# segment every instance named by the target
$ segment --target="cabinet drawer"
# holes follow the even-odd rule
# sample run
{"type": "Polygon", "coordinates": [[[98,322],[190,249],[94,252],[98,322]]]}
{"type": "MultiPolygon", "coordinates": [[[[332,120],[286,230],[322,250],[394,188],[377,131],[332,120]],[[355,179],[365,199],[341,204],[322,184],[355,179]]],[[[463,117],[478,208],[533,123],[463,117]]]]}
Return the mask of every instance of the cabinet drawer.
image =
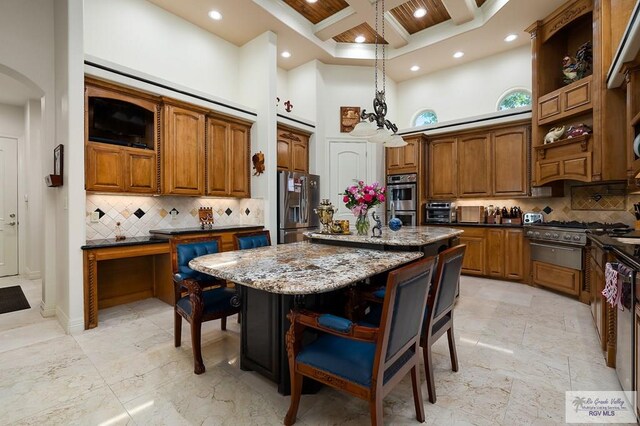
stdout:
{"type": "Polygon", "coordinates": [[[592,97],[591,79],[586,79],[580,84],[567,90],[563,93],[563,103],[562,101],[563,112],[573,112],[573,110],[583,106],[590,105],[592,97]]]}
{"type": "Polygon", "coordinates": [[[580,271],[537,261],[532,261],[533,273],[533,283],[546,287],[568,294],[576,296],[579,294],[581,275],[580,271]]]}
{"type": "Polygon", "coordinates": [[[537,184],[540,185],[553,181],[561,179],[569,179],[587,182],[592,181],[592,159],[590,151],[570,157],[537,161],[536,166],[537,184]]]}
{"type": "Polygon", "coordinates": [[[592,99],[592,76],[588,76],[584,78],[538,98],[538,124],[541,125],[557,122],[562,120],[590,110],[593,106],[592,99]]]}
{"type": "Polygon", "coordinates": [[[556,94],[547,99],[541,98],[539,101],[539,120],[543,120],[554,116],[560,114],[561,110],[560,99],[560,94],[556,94]]]}

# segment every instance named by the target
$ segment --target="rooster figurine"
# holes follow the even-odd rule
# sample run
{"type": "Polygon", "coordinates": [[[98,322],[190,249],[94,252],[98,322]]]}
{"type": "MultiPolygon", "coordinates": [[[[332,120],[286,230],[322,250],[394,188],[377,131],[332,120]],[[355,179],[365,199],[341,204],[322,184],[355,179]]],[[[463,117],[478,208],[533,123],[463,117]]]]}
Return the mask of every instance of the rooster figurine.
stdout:
{"type": "Polygon", "coordinates": [[[586,76],[591,72],[592,66],[592,46],[591,42],[586,42],[578,48],[575,58],[568,55],[563,58],[562,69],[564,76],[564,83],[569,84],[586,76]]]}
{"type": "Polygon", "coordinates": [[[562,71],[564,75],[564,83],[567,84],[571,83],[577,80],[578,73],[576,67],[577,64],[575,59],[569,56],[565,56],[563,59],[563,66],[562,71]]]}

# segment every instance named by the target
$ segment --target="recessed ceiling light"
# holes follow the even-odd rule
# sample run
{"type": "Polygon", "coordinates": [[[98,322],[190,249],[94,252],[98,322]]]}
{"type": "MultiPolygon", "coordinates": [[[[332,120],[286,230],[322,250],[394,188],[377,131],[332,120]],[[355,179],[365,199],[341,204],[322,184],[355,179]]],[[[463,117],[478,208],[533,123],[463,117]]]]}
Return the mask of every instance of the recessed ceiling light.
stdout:
{"type": "Polygon", "coordinates": [[[367,40],[366,39],[363,35],[359,35],[355,38],[355,42],[358,43],[363,43],[367,40]]]}
{"type": "Polygon", "coordinates": [[[291,53],[288,51],[283,51],[281,54],[281,55],[283,58],[287,58],[291,57],[291,53]]]}
{"type": "Polygon", "coordinates": [[[511,42],[515,40],[518,36],[515,34],[509,34],[504,40],[507,42],[511,42]]]}
{"type": "Polygon", "coordinates": [[[209,15],[210,18],[214,20],[221,20],[222,18],[222,16],[220,12],[216,10],[211,10],[208,15],[209,15]]]}
{"type": "Polygon", "coordinates": [[[462,57],[464,56],[464,52],[460,51],[453,53],[453,57],[457,59],[462,57]]]}
{"type": "Polygon", "coordinates": [[[414,72],[419,70],[420,68],[419,66],[415,65],[411,67],[410,70],[414,72]]]}
{"type": "Polygon", "coordinates": [[[416,9],[413,14],[413,16],[417,18],[421,18],[425,16],[427,14],[427,10],[426,9],[421,7],[421,8],[416,9]]]}
{"type": "Polygon", "coordinates": [[[307,3],[315,3],[318,1],[316,0],[306,0],[307,3]]]}

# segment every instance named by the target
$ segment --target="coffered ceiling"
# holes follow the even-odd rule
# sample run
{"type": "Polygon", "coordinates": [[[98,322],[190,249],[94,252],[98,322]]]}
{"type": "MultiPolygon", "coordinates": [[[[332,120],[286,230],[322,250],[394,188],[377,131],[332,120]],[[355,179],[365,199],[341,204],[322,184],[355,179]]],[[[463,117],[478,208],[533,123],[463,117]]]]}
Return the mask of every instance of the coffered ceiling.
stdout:
{"type": "MultiPolygon", "coordinates": [[[[278,57],[278,66],[288,70],[314,59],[330,64],[357,65],[371,65],[374,57],[375,0],[320,0],[310,3],[306,0],[147,0],[239,46],[269,30],[277,34],[279,52],[288,51],[292,54],[289,58],[278,57]],[[210,19],[207,14],[211,9],[222,13],[222,19],[217,21],[210,19]],[[367,39],[361,44],[354,42],[359,34],[367,39]]],[[[563,4],[564,0],[385,0],[385,39],[387,43],[387,74],[396,81],[402,81],[416,76],[495,54],[530,43],[529,35],[523,30],[536,20],[541,19],[563,4]],[[413,13],[421,7],[427,11],[425,16],[416,18],[413,13]],[[513,33],[519,37],[508,44],[503,38],[513,33]],[[464,58],[456,59],[451,56],[459,50],[465,53],[464,58]],[[414,64],[420,67],[419,71],[409,71],[414,64]]]]}

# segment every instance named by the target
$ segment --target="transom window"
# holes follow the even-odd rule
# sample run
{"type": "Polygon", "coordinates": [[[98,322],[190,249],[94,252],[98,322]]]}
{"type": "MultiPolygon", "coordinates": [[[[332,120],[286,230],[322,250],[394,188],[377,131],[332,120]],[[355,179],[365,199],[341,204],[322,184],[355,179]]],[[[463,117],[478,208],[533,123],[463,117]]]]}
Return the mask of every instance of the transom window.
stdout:
{"type": "Polygon", "coordinates": [[[425,110],[416,115],[414,122],[414,127],[424,126],[426,125],[438,123],[438,118],[436,113],[432,110],[425,110]]]}
{"type": "Polygon", "coordinates": [[[522,89],[517,89],[507,93],[502,97],[498,103],[498,111],[529,106],[531,106],[531,94],[529,91],[522,89]]]}

